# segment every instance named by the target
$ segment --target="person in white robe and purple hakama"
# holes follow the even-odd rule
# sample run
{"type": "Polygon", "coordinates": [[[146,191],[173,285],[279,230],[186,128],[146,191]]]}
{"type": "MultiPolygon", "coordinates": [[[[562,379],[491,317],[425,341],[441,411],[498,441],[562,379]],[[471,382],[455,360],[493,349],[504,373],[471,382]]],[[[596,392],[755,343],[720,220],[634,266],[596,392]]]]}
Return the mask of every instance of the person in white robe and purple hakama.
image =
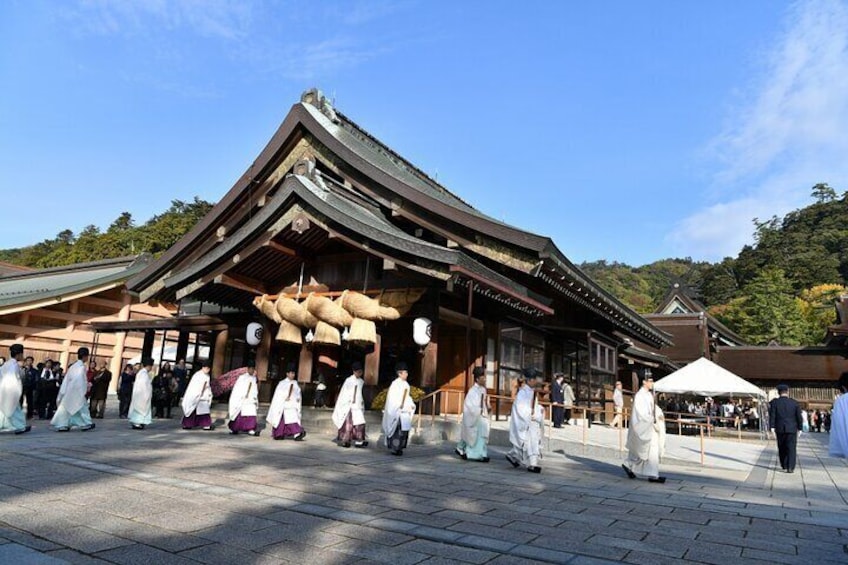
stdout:
{"type": "Polygon", "coordinates": [[[463,408],[461,430],[461,438],[455,449],[455,453],[465,460],[489,462],[487,448],[490,427],[489,420],[489,405],[487,392],[485,370],[481,367],[474,367],[473,371],[474,383],[466,395],[463,408]]]}
{"type": "Polygon", "coordinates": [[[659,474],[659,463],[664,451],[665,437],[665,423],[663,411],[656,406],[653,394],[653,377],[649,374],[644,377],[642,386],[634,397],[627,440],[628,458],[621,466],[630,478],[647,478],[650,482],[664,483],[667,479],[659,474]]]}
{"type": "Polygon", "coordinates": [[[228,426],[232,435],[244,432],[251,436],[259,436],[257,416],[258,406],[258,384],[255,367],[249,365],[247,372],[239,376],[232,390],[229,401],[229,421],[228,426]]]}
{"type": "Polygon", "coordinates": [[[211,365],[207,362],[191,378],[184,393],[181,406],[183,411],[182,428],[187,430],[199,428],[208,431],[214,430],[214,426],[211,417],[211,407],[213,396],[210,380],[211,365]]]}
{"type": "Polygon", "coordinates": [[[536,369],[525,369],[522,376],[518,380],[519,387],[513,402],[510,417],[509,436],[512,447],[505,458],[516,468],[523,464],[529,472],[541,473],[539,462],[542,457],[541,448],[541,426],[544,420],[544,411],[538,402],[535,387],[536,369]]]}
{"type": "Polygon", "coordinates": [[[286,378],[277,385],[265,420],[272,428],[272,437],[276,440],[290,438],[296,441],[304,441],[306,432],[301,425],[302,397],[301,390],[296,378],[296,366],[291,362],[286,368],[286,378]]]}
{"type": "Polygon", "coordinates": [[[410,386],[407,381],[408,375],[408,369],[406,363],[398,362],[395,369],[397,377],[391,384],[387,394],[382,421],[382,428],[385,438],[386,446],[393,455],[399,456],[403,454],[403,449],[407,448],[409,432],[412,426],[412,420],[416,407],[410,393],[410,386]]]}
{"type": "Polygon", "coordinates": [[[128,415],[128,420],[131,424],[131,428],[137,430],[142,430],[152,423],[152,399],[153,393],[152,382],[153,376],[151,373],[154,362],[153,358],[145,358],[142,362],[142,368],[137,372],[133,386],[131,400],[128,415]]]}
{"type": "Polygon", "coordinates": [[[367,447],[366,424],[364,412],[364,401],[362,392],[364,386],[362,362],[354,361],[352,365],[352,373],[344,382],[337,396],[332,417],[333,422],[338,430],[337,441],[341,447],[348,448],[353,444],[357,449],[367,447]]]}
{"type": "Polygon", "coordinates": [[[57,432],[66,432],[73,428],[77,428],[82,431],[86,431],[96,428],[91,419],[89,409],[89,404],[86,398],[87,388],[87,376],[89,353],[89,348],[81,347],[78,351],[78,359],[68,370],[62,383],[57,396],[58,407],[51,421],[51,425],[57,432]]]}
{"type": "Polygon", "coordinates": [[[10,357],[0,368],[0,432],[11,432],[18,434],[29,432],[32,428],[26,424],[26,417],[20,405],[20,399],[23,392],[20,363],[23,358],[24,349],[23,345],[15,343],[9,347],[10,357]]]}

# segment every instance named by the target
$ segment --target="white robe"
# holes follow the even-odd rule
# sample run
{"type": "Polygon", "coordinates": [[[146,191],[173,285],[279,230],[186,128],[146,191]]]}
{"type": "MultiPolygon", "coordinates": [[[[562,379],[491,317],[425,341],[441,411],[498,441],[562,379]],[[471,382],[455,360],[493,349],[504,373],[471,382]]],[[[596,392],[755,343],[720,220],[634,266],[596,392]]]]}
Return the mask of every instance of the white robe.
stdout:
{"type": "Polygon", "coordinates": [[[411,397],[409,384],[401,378],[396,378],[390,386],[387,396],[383,413],[382,424],[382,429],[388,445],[388,438],[392,436],[396,430],[402,414],[411,421],[412,414],[414,414],[416,406],[411,397]]]}
{"type": "Polygon", "coordinates": [[[300,386],[296,380],[292,379],[286,379],[277,384],[270,407],[266,416],[266,422],[274,428],[278,428],[283,420],[285,424],[301,424],[302,397],[300,386]]]}
{"type": "Polygon", "coordinates": [[[134,382],[129,410],[129,420],[132,424],[141,425],[149,425],[152,421],[152,379],[146,368],[142,368],[137,374],[134,382]]]}
{"type": "Polygon", "coordinates": [[[362,392],[364,384],[364,380],[351,375],[345,381],[337,397],[332,417],[333,423],[337,429],[341,429],[349,413],[351,413],[355,426],[357,422],[364,422],[364,402],[362,392]]]}
{"type": "Polygon", "coordinates": [[[20,409],[19,400],[23,391],[19,364],[15,358],[11,358],[0,367],[0,410],[6,421],[11,420],[16,411],[20,409]]]}
{"type": "Polygon", "coordinates": [[[480,433],[484,433],[484,440],[488,440],[489,428],[489,417],[486,399],[486,388],[475,383],[469,390],[465,398],[462,416],[461,438],[467,445],[472,446],[476,444],[480,433]]]}
{"type": "Polygon", "coordinates": [[[536,402],[534,407],[534,392],[532,388],[525,384],[517,392],[511,410],[509,434],[511,445],[513,446],[509,453],[527,467],[538,467],[538,460],[542,457],[541,450],[541,427],[544,417],[544,413],[541,406],[536,402]]]}
{"type": "Polygon", "coordinates": [[[657,478],[659,474],[659,462],[663,454],[665,441],[665,424],[663,411],[655,406],[653,395],[649,390],[641,388],[634,397],[633,402],[627,441],[628,457],[626,464],[629,469],[638,476],[645,478],[657,478]]]}
{"type": "Polygon", "coordinates": [[[848,458],[848,393],[844,393],[835,401],[831,416],[831,425],[829,445],[829,456],[848,458]]]}
{"type": "Polygon", "coordinates": [[[190,416],[193,412],[197,415],[206,415],[211,413],[211,404],[213,397],[210,382],[210,375],[201,371],[196,372],[192,377],[184,393],[181,405],[184,416],[190,416]]]}
{"type": "Polygon", "coordinates": [[[59,390],[57,400],[57,413],[59,412],[58,408],[64,408],[64,412],[71,416],[77,413],[87,404],[85,396],[87,391],[87,366],[82,360],[78,360],[69,368],[59,390]]]}
{"type": "Polygon", "coordinates": [[[232,390],[229,401],[229,417],[230,421],[234,420],[240,415],[245,417],[257,415],[258,401],[258,385],[256,376],[246,373],[239,376],[232,390]]]}

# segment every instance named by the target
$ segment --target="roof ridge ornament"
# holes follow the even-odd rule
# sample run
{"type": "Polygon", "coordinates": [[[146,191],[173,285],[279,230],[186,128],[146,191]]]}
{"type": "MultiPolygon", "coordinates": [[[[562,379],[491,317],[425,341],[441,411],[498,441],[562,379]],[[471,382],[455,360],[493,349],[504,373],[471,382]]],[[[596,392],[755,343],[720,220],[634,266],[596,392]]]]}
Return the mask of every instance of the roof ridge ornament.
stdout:
{"type": "Polygon", "coordinates": [[[328,98],[323,93],[319,88],[313,88],[304,92],[301,97],[301,103],[312,105],[316,108],[334,123],[338,123],[339,120],[332,104],[328,98]]]}

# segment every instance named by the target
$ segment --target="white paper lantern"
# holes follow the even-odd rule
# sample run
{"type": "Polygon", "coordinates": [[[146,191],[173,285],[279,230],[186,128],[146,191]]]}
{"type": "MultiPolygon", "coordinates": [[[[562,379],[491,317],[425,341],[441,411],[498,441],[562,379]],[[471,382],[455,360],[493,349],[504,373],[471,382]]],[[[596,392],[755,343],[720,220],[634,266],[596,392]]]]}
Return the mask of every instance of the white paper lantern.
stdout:
{"type": "Polygon", "coordinates": [[[247,325],[246,334],[246,339],[247,343],[251,346],[256,346],[260,344],[263,336],[264,329],[262,324],[256,322],[252,322],[247,325]]]}
{"type": "Polygon", "coordinates": [[[413,323],[413,338],[416,344],[422,347],[426,346],[431,341],[432,333],[432,321],[427,318],[416,318],[413,323]]]}

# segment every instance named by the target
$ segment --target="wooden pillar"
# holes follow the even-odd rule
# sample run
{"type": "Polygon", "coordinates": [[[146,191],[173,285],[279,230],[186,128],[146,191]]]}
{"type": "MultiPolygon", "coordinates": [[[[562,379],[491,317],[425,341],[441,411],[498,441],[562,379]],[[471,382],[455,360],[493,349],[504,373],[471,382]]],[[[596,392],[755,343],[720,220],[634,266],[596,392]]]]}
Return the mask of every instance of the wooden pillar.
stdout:
{"type": "Polygon", "coordinates": [[[221,375],[224,371],[224,366],[226,351],[226,347],[229,335],[229,331],[225,329],[218,332],[215,337],[212,365],[212,375],[217,376],[221,375]]]}
{"type": "Polygon", "coordinates": [[[177,363],[180,359],[188,360],[186,359],[187,355],[190,338],[190,333],[186,331],[179,331],[178,341],[176,355],[176,359],[177,363]]]}
{"type": "Polygon", "coordinates": [[[262,339],[257,348],[255,361],[256,369],[259,380],[263,381],[266,380],[270,362],[270,352],[272,339],[270,326],[263,322],[263,330],[262,339]]]}
{"type": "Polygon", "coordinates": [[[152,358],[153,349],[155,338],[155,330],[145,330],[141,354],[142,361],[146,358],[152,358]]]}
{"type": "Polygon", "coordinates": [[[311,381],[313,365],[313,354],[312,347],[307,344],[303,344],[300,351],[298,367],[298,371],[296,377],[298,382],[306,383],[311,381]]]}
{"type": "MultiPolygon", "coordinates": [[[[64,370],[67,370],[69,362],[71,349],[72,349],[72,337],[76,323],[74,319],[72,319],[67,321],[65,331],[65,337],[63,340],[59,363],[64,370]]],[[[73,300],[69,306],[70,313],[74,314],[78,313],[79,307],[79,300],[73,300]]]]}
{"type": "MultiPolygon", "coordinates": [[[[111,392],[116,391],[117,382],[124,365],[124,350],[127,332],[123,331],[115,333],[115,344],[113,348],[112,358],[110,366],[110,370],[112,374],[112,379],[109,386],[111,392]]],[[[131,314],[131,304],[132,298],[130,294],[125,290],[123,294],[123,305],[119,312],[118,317],[119,321],[129,321],[131,314]]]]}
{"type": "Polygon", "coordinates": [[[464,390],[468,390],[471,386],[473,381],[472,376],[471,343],[471,332],[473,297],[473,289],[474,285],[473,281],[469,280],[468,288],[467,303],[466,337],[465,360],[465,381],[464,390]]]}
{"type": "Polygon", "coordinates": [[[378,384],[379,378],[380,357],[381,343],[381,336],[378,332],[376,339],[376,342],[372,351],[365,356],[364,364],[364,374],[363,376],[365,384],[373,386],[378,384]]]}

